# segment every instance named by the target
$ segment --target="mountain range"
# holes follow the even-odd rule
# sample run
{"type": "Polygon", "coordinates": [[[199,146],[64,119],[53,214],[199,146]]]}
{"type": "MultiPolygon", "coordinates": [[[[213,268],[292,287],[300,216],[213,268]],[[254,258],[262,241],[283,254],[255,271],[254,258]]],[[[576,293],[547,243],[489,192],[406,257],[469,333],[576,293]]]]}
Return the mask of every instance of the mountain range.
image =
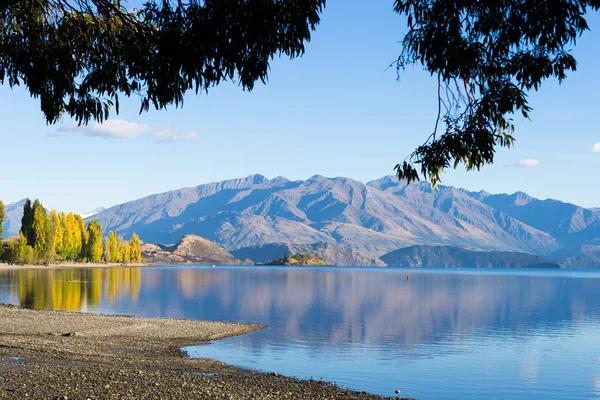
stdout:
{"type": "MultiPolygon", "coordinates": [[[[511,194],[491,194],[485,191],[471,192],[450,186],[440,186],[435,190],[427,183],[405,184],[390,176],[365,183],[342,177],[330,178],[316,175],[304,181],[291,181],[282,177],[268,179],[260,174],[242,178],[211,183],[149,196],[103,210],[88,219],[98,220],[106,231],[113,230],[126,237],[136,231],[144,242],[172,245],[188,234],[198,235],[216,243],[239,258],[251,258],[244,254],[264,252],[262,257],[275,248],[304,252],[308,249],[326,249],[345,263],[380,265],[379,257],[399,249],[417,245],[451,246],[478,251],[522,252],[541,256],[570,267],[600,267],[600,211],[554,200],[538,200],[522,192],[511,194]]],[[[339,266],[343,263],[327,260],[339,266]]]]}

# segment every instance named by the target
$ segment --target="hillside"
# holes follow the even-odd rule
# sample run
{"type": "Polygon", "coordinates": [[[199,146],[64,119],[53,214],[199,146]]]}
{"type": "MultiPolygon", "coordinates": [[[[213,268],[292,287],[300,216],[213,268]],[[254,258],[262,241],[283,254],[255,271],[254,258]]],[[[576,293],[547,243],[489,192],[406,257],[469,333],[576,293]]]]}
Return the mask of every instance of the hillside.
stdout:
{"type": "Polygon", "coordinates": [[[473,268],[560,268],[560,265],[553,263],[545,258],[529,254],[512,252],[481,252],[471,251],[455,247],[445,246],[413,246],[391,252],[381,257],[381,260],[385,262],[388,266],[403,267],[450,267],[473,268]]]}
{"type": "Polygon", "coordinates": [[[21,224],[21,220],[23,216],[23,207],[25,203],[25,200],[21,200],[21,201],[5,205],[5,217],[3,225],[3,238],[7,238],[19,235],[21,224]]]}
{"type": "Polygon", "coordinates": [[[374,259],[398,248],[421,244],[458,246],[476,250],[514,251],[549,254],[562,248],[557,240],[548,233],[528,225],[456,188],[445,187],[433,192],[428,184],[403,185],[390,176],[365,184],[344,177],[328,178],[317,175],[305,181],[290,181],[281,177],[270,180],[259,174],[248,177],[203,185],[150,196],[104,210],[93,217],[105,227],[127,237],[135,230],[145,242],[171,244],[188,234],[195,234],[211,240],[230,251],[242,248],[282,242],[306,245],[322,242],[348,246],[374,259]]]}
{"type": "Polygon", "coordinates": [[[324,242],[319,243],[310,244],[272,243],[260,246],[245,247],[231,252],[235,257],[242,259],[249,259],[256,263],[266,263],[285,254],[310,253],[320,257],[327,263],[340,266],[386,266],[380,259],[365,254],[357,250],[346,246],[324,242]]]}
{"type": "Polygon", "coordinates": [[[185,235],[175,246],[164,246],[152,244],[146,244],[142,245],[142,255],[145,262],[153,264],[200,264],[209,265],[213,264],[224,265],[230,265],[251,264],[251,261],[243,261],[235,257],[225,250],[216,244],[205,239],[194,235],[185,235]]]}
{"type": "Polygon", "coordinates": [[[564,249],[550,255],[549,258],[567,268],[598,268],[600,265],[600,245],[584,245],[578,248],[564,249]]]}
{"type": "Polygon", "coordinates": [[[298,253],[283,259],[278,257],[273,260],[266,263],[266,265],[275,266],[330,266],[334,265],[326,262],[326,261],[319,257],[309,253],[298,253]]]}

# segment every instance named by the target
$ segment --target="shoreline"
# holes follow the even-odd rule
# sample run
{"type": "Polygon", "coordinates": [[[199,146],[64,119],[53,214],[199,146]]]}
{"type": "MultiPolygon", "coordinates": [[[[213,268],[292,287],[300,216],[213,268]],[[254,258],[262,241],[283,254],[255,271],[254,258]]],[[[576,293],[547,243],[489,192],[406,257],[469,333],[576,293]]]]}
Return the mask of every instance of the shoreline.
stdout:
{"type": "Polygon", "coordinates": [[[213,360],[187,358],[181,346],[205,344],[221,338],[244,334],[266,328],[255,324],[249,324],[107,315],[77,312],[32,310],[0,304],[0,399],[40,398],[99,399],[109,398],[132,399],[142,398],[201,399],[221,398],[238,399],[336,399],[343,398],[366,399],[384,399],[380,396],[340,388],[328,382],[296,379],[276,374],[244,369],[213,360]]]}
{"type": "Polygon", "coordinates": [[[23,265],[13,264],[0,263],[0,271],[4,270],[29,269],[43,269],[50,270],[54,269],[87,268],[105,268],[128,267],[142,267],[153,266],[153,264],[144,264],[134,263],[130,264],[112,263],[65,263],[45,265],[35,265],[27,264],[23,265]]]}

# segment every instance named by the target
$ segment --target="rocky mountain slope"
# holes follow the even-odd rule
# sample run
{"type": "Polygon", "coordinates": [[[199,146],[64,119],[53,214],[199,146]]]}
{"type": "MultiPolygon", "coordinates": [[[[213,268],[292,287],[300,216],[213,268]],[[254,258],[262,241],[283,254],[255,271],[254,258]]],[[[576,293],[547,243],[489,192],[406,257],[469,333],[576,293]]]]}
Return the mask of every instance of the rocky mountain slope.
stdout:
{"type": "Polygon", "coordinates": [[[145,262],[153,264],[177,264],[230,265],[251,264],[251,260],[240,260],[216,244],[196,235],[185,235],[175,246],[167,246],[151,244],[146,244],[142,245],[142,255],[145,262]]]}
{"type": "Polygon", "coordinates": [[[299,244],[330,243],[351,247],[372,257],[377,257],[399,248],[420,244],[458,246],[478,250],[520,251],[541,254],[549,254],[562,248],[558,240],[548,233],[526,224],[454,187],[443,187],[433,192],[428,184],[402,185],[391,176],[365,184],[346,178],[327,178],[316,175],[305,181],[291,181],[280,177],[270,180],[258,174],[244,178],[213,183],[154,195],[107,209],[92,217],[100,222],[106,230],[115,230],[126,237],[136,231],[145,242],[172,244],[184,235],[193,234],[205,237],[229,250],[280,242],[299,244]]]}
{"type": "Polygon", "coordinates": [[[249,259],[256,263],[267,263],[286,254],[290,255],[300,253],[310,253],[320,257],[327,263],[339,266],[385,266],[385,263],[378,258],[363,253],[350,247],[326,242],[318,242],[320,243],[308,244],[274,243],[267,244],[260,246],[245,247],[231,252],[235,257],[242,259],[249,259]]]}
{"type": "Polygon", "coordinates": [[[468,268],[472,267],[481,268],[560,268],[560,265],[552,262],[545,258],[529,254],[512,252],[481,252],[471,251],[460,248],[448,246],[413,246],[391,252],[381,257],[381,260],[385,262],[388,266],[405,267],[464,267],[468,268]]]}
{"type": "Polygon", "coordinates": [[[5,205],[5,217],[3,225],[3,238],[7,238],[19,235],[21,224],[21,220],[23,216],[23,207],[25,203],[25,200],[21,200],[21,201],[5,205]]]}

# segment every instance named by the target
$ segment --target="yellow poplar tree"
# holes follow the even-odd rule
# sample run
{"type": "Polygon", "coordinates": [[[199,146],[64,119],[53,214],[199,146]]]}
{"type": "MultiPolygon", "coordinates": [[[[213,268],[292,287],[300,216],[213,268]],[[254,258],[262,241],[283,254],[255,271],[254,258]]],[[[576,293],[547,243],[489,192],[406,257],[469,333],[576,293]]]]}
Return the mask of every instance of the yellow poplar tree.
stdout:
{"type": "Polygon", "coordinates": [[[100,225],[97,221],[91,221],[88,226],[87,236],[88,236],[88,259],[90,262],[99,263],[102,259],[103,248],[102,239],[102,229],[100,225]]]}
{"type": "Polygon", "coordinates": [[[119,253],[119,249],[117,243],[117,236],[115,232],[110,230],[108,238],[109,252],[109,258],[108,262],[113,263],[119,262],[120,260],[119,253]]]}
{"type": "Polygon", "coordinates": [[[119,255],[119,262],[121,262],[124,264],[128,264],[131,260],[131,254],[130,245],[124,240],[122,236],[117,237],[117,244],[119,255]]]}
{"type": "Polygon", "coordinates": [[[140,239],[136,233],[133,233],[130,242],[130,251],[131,261],[135,263],[142,263],[141,246],[140,239]]]}
{"type": "Polygon", "coordinates": [[[63,239],[64,233],[63,224],[61,220],[60,216],[57,212],[53,210],[50,214],[50,219],[52,226],[54,238],[54,242],[55,250],[56,254],[62,255],[63,245],[63,239]]]}
{"type": "Polygon", "coordinates": [[[46,223],[47,221],[46,212],[42,204],[36,201],[33,212],[33,227],[32,225],[34,242],[31,244],[36,252],[39,254],[43,253],[46,247],[46,223]]]}
{"type": "Polygon", "coordinates": [[[81,261],[88,256],[89,252],[87,247],[88,237],[88,231],[86,230],[86,226],[84,221],[80,214],[76,214],[75,218],[78,225],[81,239],[81,245],[78,259],[79,258],[81,261]]]}

